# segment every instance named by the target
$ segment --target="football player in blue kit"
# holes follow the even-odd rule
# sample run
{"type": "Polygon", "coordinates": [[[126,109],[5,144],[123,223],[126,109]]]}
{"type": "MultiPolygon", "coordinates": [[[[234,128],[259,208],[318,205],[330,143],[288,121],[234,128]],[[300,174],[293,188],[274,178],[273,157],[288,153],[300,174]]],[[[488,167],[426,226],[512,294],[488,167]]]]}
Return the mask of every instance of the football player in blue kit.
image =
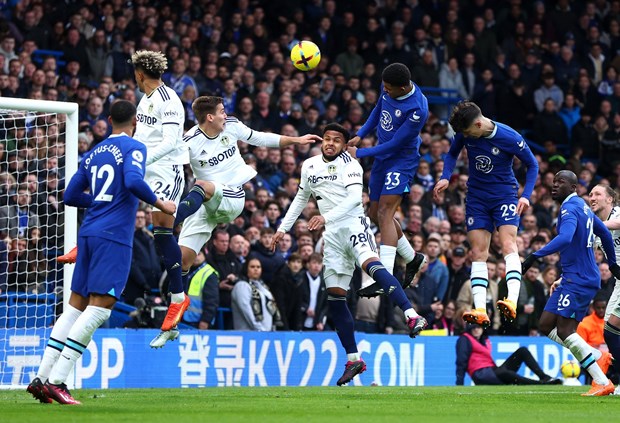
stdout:
{"type": "Polygon", "coordinates": [[[81,162],[78,171],[71,179],[65,191],[64,201],[69,206],[87,208],[78,236],[79,253],[72,281],[69,303],[52,329],[36,378],[30,383],[27,389],[33,396],[42,402],[50,403],[54,400],[62,404],[80,404],[68,391],[65,382],[71,370],[90,342],[95,330],[108,319],[116,301],[120,296],[127,281],[131,264],[135,218],[139,199],[153,205],[166,214],[173,215],[176,210],[175,202],[158,199],[144,180],[146,161],[146,145],[132,138],[136,123],[136,108],[130,101],[120,100],[112,104],[109,117],[113,130],[110,136],[90,151],[81,162]]]}
{"type": "Polygon", "coordinates": [[[576,331],[577,326],[586,314],[592,299],[600,287],[600,275],[594,256],[594,234],[598,236],[608,261],[610,270],[616,279],[620,277],[620,268],[616,261],[613,239],[610,232],[605,225],[594,213],[583,199],[576,194],[577,177],[572,171],[564,170],[555,174],[551,194],[553,199],[561,204],[557,220],[557,236],[541,249],[529,255],[523,263],[522,270],[524,274],[537,259],[559,251],[562,270],[562,277],[551,286],[550,295],[539,322],[539,330],[553,340],[569,349],[578,360],[582,368],[586,369],[593,378],[592,387],[584,396],[602,396],[612,394],[615,386],[605,375],[597,362],[602,356],[602,352],[588,345],[576,331]]]}
{"type": "MultiPolygon", "coordinates": [[[[358,131],[355,137],[348,141],[348,152],[355,158],[374,157],[368,185],[370,201],[369,217],[379,226],[381,236],[380,259],[387,271],[392,274],[397,251],[401,255],[407,264],[406,274],[402,284],[403,288],[409,286],[418,270],[422,267],[426,259],[421,252],[416,253],[402,231],[400,224],[394,217],[401,203],[403,194],[408,193],[419,162],[420,133],[428,117],[428,102],[421,90],[411,79],[411,75],[407,66],[401,63],[393,63],[386,67],[382,74],[382,92],[366,123],[358,131]],[[361,140],[376,128],[378,141],[376,146],[364,148],[357,148],[361,140]]],[[[377,282],[359,291],[358,296],[374,296],[383,293],[381,285],[377,282]]]]}
{"type": "Polygon", "coordinates": [[[508,288],[508,298],[497,301],[497,306],[505,317],[510,321],[514,320],[521,281],[521,265],[516,240],[520,216],[530,205],[529,201],[538,173],[538,163],[522,136],[512,128],[483,116],[480,109],[474,102],[462,101],[456,105],[450,117],[449,122],[455,132],[451,147],[445,158],[443,174],[433,190],[435,196],[447,188],[458,157],[463,147],[467,148],[469,163],[468,191],[466,197],[466,221],[468,237],[472,252],[471,280],[474,309],[463,314],[463,319],[467,322],[481,325],[487,327],[490,323],[486,308],[488,273],[486,262],[493,231],[497,228],[506,265],[506,277],[508,288]],[[516,156],[527,167],[526,182],[520,197],[518,197],[519,185],[513,171],[513,160],[516,156]]]}

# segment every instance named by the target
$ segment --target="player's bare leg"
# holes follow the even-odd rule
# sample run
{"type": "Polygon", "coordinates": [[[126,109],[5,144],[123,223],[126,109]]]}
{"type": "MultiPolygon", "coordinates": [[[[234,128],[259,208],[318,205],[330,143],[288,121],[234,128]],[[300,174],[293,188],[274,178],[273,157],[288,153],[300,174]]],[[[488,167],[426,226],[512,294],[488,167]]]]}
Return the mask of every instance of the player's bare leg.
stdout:
{"type": "Polygon", "coordinates": [[[468,239],[471,245],[472,259],[471,277],[472,293],[474,304],[473,310],[464,312],[462,317],[467,323],[478,324],[486,328],[491,324],[486,309],[486,299],[488,283],[488,271],[486,262],[488,258],[488,250],[491,239],[491,233],[484,229],[473,229],[468,232],[468,239]]]}
{"type": "Polygon", "coordinates": [[[517,231],[517,227],[513,225],[503,225],[498,228],[500,242],[506,265],[506,279],[508,291],[507,298],[499,299],[496,306],[508,321],[513,321],[516,317],[516,305],[518,300],[522,276],[521,263],[518,252],[518,248],[516,243],[517,231]]]}

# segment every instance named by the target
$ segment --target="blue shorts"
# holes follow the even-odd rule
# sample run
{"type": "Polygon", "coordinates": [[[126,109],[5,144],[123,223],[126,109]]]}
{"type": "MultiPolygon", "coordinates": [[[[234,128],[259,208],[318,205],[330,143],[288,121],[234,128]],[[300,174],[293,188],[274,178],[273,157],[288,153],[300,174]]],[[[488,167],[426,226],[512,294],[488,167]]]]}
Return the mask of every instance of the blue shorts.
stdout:
{"type": "Polygon", "coordinates": [[[492,198],[484,198],[473,196],[466,196],[466,220],[467,230],[484,229],[492,233],[497,228],[503,225],[512,225],[518,227],[520,222],[520,218],[516,211],[518,200],[517,196],[508,196],[494,199],[492,198]]]}
{"type": "Polygon", "coordinates": [[[132,247],[100,237],[85,237],[79,236],[77,244],[78,248],[78,254],[70,290],[86,298],[91,294],[107,294],[119,299],[127,282],[132,260],[132,247]]]}
{"type": "Polygon", "coordinates": [[[584,318],[587,313],[590,303],[593,298],[598,291],[597,287],[590,284],[587,285],[568,280],[563,276],[560,284],[550,297],[543,311],[545,311],[567,318],[575,319],[578,323],[584,318]]]}
{"type": "Polygon", "coordinates": [[[400,195],[408,193],[417,169],[418,161],[407,161],[407,162],[388,160],[387,161],[375,159],[371,171],[368,185],[369,193],[369,197],[371,201],[378,201],[381,195],[400,195]]]}

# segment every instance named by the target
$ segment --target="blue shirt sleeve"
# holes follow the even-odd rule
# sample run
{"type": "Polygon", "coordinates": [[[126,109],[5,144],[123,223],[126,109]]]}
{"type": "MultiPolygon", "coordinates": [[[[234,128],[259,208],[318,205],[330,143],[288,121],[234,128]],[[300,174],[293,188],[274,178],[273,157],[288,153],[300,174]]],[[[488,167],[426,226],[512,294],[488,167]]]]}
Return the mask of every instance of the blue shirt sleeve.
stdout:
{"type": "Polygon", "coordinates": [[[440,179],[449,179],[453,172],[459,155],[464,145],[463,138],[462,134],[456,134],[453,138],[449,152],[445,155],[444,162],[444,168],[440,179]]]}
{"type": "MultiPolygon", "coordinates": [[[[382,144],[367,148],[362,148],[357,150],[357,157],[361,158],[371,156],[375,156],[394,151],[398,151],[401,146],[412,139],[418,139],[419,134],[424,125],[425,119],[418,117],[417,121],[412,117],[408,117],[403,123],[390,140],[382,144]]],[[[417,112],[423,113],[423,110],[415,109],[413,115],[417,112]]]]}
{"type": "Polygon", "coordinates": [[[70,206],[84,208],[90,207],[93,201],[92,194],[83,192],[88,188],[90,188],[90,181],[86,174],[83,166],[80,166],[77,172],[71,179],[65,190],[64,197],[63,197],[65,204],[70,206]]]}
{"type": "MultiPolygon", "coordinates": [[[[533,254],[535,257],[543,257],[563,250],[571,244],[574,235],[577,227],[577,218],[575,214],[577,212],[573,209],[570,209],[562,218],[561,224],[558,235],[545,246],[533,254]]],[[[560,214],[562,212],[561,208],[560,214]]]]}
{"type": "Polygon", "coordinates": [[[609,230],[599,218],[595,214],[593,217],[593,230],[594,234],[600,238],[602,246],[607,258],[608,263],[611,265],[616,264],[616,257],[613,239],[609,230]]]}
{"type": "Polygon", "coordinates": [[[143,143],[128,151],[127,160],[125,160],[123,168],[124,172],[124,178],[126,187],[137,197],[141,200],[153,205],[157,200],[156,196],[144,180],[144,174],[146,155],[146,148],[143,143]]]}
{"type": "Polygon", "coordinates": [[[525,185],[521,197],[529,199],[534,188],[539,170],[538,162],[525,141],[521,136],[520,139],[515,142],[512,141],[502,146],[503,149],[517,157],[527,168],[525,185]]]}

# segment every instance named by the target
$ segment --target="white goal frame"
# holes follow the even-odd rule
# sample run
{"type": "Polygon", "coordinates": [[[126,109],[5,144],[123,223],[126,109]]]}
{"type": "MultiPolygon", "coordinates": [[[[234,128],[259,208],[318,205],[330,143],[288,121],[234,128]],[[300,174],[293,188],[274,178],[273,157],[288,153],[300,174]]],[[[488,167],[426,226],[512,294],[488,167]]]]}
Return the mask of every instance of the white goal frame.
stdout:
{"type": "MultiPolygon", "coordinates": [[[[65,186],[77,171],[78,167],[78,130],[79,126],[78,107],[78,103],[40,100],[0,97],[0,109],[34,112],[55,113],[66,114],[67,117],[65,131],[65,186]]],[[[64,212],[64,253],[67,253],[77,245],[77,208],[73,207],[65,207],[64,212]]],[[[74,265],[65,265],[63,275],[63,306],[67,305],[69,300],[71,283],[74,267],[74,265]]]]}

